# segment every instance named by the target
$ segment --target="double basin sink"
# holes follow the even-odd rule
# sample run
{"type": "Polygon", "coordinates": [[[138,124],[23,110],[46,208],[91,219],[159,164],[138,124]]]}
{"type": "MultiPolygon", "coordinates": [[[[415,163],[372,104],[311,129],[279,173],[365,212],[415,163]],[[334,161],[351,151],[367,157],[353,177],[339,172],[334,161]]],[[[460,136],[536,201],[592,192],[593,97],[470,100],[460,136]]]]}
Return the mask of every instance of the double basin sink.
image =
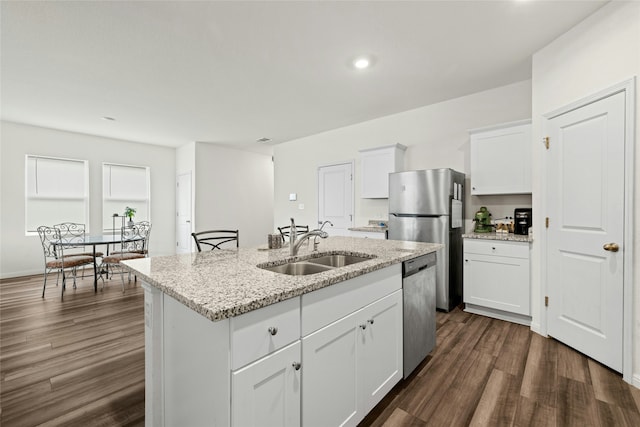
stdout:
{"type": "Polygon", "coordinates": [[[306,275],[319,273],[337,268],[346,266],[365,261],[376,257],[374,256],[361,256],[341,254],[333,254],[331,255],[325,255],[298,261],[285,263],[273,266],[258,265],[259,268],[283,274],[298,276],[299,275],[306,275]]]}

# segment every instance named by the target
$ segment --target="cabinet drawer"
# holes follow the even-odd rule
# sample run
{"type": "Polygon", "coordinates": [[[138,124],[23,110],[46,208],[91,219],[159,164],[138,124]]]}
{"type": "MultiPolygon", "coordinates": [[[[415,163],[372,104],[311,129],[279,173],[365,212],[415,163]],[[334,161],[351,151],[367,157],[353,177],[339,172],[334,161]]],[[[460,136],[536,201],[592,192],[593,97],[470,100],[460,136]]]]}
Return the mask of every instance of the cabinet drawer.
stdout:
{"type": "Polygon", "coordinates": [[[396,264],[367,274],[306,294],[302,295],[302,336],[305,336],[397,290],[402,288],[401,264],[396,264]]]}
{"type": "Polygon", "coordinates": [[[300,338],[300,298],[296,297],[230,319],[231,339],[232,369],[237,369],[287,345],[300,338]]]}
{"type": "Polygon", "coordinates": [[[529,244],[522,242],[488,240],[476,239],[464,239],[464,253],[470,253],[484,255],[492,255],[517,258],[529,258],[529,244]]]}

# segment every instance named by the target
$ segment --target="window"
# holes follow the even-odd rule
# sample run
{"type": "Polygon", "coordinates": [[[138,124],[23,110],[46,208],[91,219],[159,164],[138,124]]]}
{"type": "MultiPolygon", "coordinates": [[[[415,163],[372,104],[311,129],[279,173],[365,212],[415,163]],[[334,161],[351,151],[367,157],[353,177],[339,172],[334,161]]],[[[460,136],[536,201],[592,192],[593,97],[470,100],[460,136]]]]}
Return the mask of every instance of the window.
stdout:
{"type": "Polygon", "coordinates": [[[63,222],[75,222],[85,224],[88,229],[89,217],[89,179],[88,162],[84,160],[65,159],[30,155],[26,155],[25,198],[25,232],[29,234],[37,232],[37,227],[44,225],[51,225],[63,222]]]}
{"type": "Polygon", "coordinates": [[[136,209],[134,221],[150,221],[150,191],[149,178],[150,172],[149,167],[112,164],[107,163],[103,163],[103,231],[112,231],[122,226],[122,223],[114,223],[113,216],[115,214],[123,216],[127,206],[136,209]]]}

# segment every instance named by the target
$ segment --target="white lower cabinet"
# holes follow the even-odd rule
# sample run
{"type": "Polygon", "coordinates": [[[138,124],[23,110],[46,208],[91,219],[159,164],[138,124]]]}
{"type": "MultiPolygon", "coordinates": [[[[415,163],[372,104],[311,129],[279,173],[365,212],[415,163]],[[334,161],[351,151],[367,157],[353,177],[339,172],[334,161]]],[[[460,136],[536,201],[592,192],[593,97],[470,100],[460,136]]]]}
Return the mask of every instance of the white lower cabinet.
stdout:
{"type": "Polygon", "coordinates": [[[304,375],[302,399],[304,426],[346,426],[357,425],[364,417],[391,389],[402,378],[402,291],[399,290],[303,338],[303,356],[304,375]]]}
{"type": "Polygon", "coordinates": [[[231,420],[233,426],[244,427],[280,426],[285,427],[291,427],[300,426],[301,366],[301,345],[299,340],[294,343],[243,368],[232,372],[231,386],[232,390],[232,399],[231,420]]]}
{"type": "Polygon", "coordinates": [[[145,284],[145,336],[146,426],[152,426],[281,426],[321,426],[356,425],[391,389],[402,377],[402,292],[401,265],[397,264],[235,317],[213,322],[154,287],[145,284]]]}
{"type": "Polygon", "coordinates": [[[475,239],[464,239],[464,300],[467,311],[486,315],[525,324],[530,324],[530,277],[529,244],[525,242],[499,241],[475,239]]]}

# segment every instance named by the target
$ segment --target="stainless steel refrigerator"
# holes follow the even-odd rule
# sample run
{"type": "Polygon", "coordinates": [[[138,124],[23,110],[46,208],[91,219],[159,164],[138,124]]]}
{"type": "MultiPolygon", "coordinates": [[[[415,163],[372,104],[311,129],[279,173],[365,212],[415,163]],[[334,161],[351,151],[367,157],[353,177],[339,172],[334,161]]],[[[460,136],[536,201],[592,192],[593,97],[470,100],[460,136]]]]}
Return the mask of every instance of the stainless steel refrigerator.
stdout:
{"type": "Polygon", "coordinates": [[[394,173],[389,174],[389,208],[388,239],[424,242],[440,243],[445,246],[437,252],[436,281],[436,307],[441,310],[449,311],[462,302],[462,242],[464,210],[464,174],[450,169],[432,169],[394,173]]]}

